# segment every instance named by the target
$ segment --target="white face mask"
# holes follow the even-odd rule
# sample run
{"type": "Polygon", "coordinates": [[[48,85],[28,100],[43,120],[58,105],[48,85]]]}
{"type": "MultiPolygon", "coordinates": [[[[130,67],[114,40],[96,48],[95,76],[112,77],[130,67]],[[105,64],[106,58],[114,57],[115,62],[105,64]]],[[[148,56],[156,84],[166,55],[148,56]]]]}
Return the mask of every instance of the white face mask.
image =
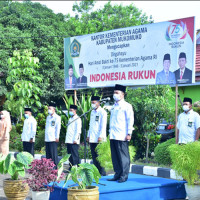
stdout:
{"type": "Polygon", "coordinates": [[[28,119],[29,117],[29,115],[28,114],[24,114],[25,118],[28,119]]]}
{"type": "Polygon", "coordinates": [[[188,105],[183,105],[183,110],[186,112],[190,109],[188,105]]]}
{"type": "Polygon", "coordinates": [[[113,98],[115,101],[119,101],[121,99],[120,94],[113,94],[113,98]]]}
{"type": "Polygon", "coordinates": [[[96,104],[91,104],[91,106],[94,110],[95,109],[97,108],[96,104]]]}
{"type": "Polygon", "coordinates": [[[72,116],[75,114],[71,111],[69,111],[69,115],[72,116]]]}
{"type": "Polygon", "coordinates": [[[48,114],[51,115],[53,114],[53,111],[49,109],[48,110],[48,114]]]}

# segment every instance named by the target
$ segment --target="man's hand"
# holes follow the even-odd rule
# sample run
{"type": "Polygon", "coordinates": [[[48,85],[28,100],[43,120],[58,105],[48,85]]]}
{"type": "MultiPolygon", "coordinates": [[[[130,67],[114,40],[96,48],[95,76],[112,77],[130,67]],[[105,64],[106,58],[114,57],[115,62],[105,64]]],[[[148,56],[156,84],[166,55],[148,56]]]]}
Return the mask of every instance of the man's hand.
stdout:
{"type": "Polygon", "coordinates": [[[89,137],[88,138],[87,136],[86,141],[89,142],[89,137]]]}
{"type": "Polygon", "coordinates": [[[73,141],[73,144],[77,144],[77,142],[75,141],[73,141]]]}
{"type": "Polygon", "coordinates": [[[56,142],[58,143],[59,141],[58,137],[55,141],[56,142]]]}
{"type": "Polygon", "coordinates": [[[31,138],[29,142],[32,143],[33,143],[33,138],[31,138]]]}
{"type": "Polygon", "coordinates": [[[98,139],[98,142],[101,142],[102,140],[102,138],[100,136],[98,139]]]}
{"type": "Polygon", "coordinates": [[[127,135],[126,137],[126,141],[130,141],[131,139],[131,135],[127,135]]]}

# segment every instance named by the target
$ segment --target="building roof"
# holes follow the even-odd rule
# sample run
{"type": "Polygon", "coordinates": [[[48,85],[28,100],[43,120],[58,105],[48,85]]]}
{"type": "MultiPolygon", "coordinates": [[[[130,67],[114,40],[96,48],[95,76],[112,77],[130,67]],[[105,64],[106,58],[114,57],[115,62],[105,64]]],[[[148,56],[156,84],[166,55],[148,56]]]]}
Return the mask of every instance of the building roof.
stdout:
{"type": "Polygon", "coordinates": [[[197,44],[196,47],[196,66],[195,70],[196,72],[200,72],[200,44],[197,44]]]}
{"type": "Polygon", "coordinates": [[[196,58],[195,73],[195,79],[196,81],[200,81],[200,44],[197,44],[196,47],[196,58]]]}

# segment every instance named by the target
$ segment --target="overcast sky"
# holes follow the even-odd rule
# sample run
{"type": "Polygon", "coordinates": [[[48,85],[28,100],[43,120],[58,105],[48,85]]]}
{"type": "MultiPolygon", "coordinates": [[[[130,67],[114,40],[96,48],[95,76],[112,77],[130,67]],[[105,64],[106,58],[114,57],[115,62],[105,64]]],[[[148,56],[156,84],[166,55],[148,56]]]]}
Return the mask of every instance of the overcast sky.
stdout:
{"type": "MultiPolygon", "coordinates": [[[[148,16],[152,15],[154,22],[159,22],[188,17],[195,16],[196,18],[196,29],[200,29],[200,1],[112,1],[112,5],[117,4],[128,5],[132,3],[138,8],[144,12],[148,16]]],[[[75,16],[74,15],[72,8],[74,1],[38,1],[42,4],[46,6],[54,11],[54,13],[61,13],[66,14],[70,13],[71,16],[75,16]]],[[[97,1],[97,2],[94,9],[103,8],[103,5],[109,1],[97,1]]]]}

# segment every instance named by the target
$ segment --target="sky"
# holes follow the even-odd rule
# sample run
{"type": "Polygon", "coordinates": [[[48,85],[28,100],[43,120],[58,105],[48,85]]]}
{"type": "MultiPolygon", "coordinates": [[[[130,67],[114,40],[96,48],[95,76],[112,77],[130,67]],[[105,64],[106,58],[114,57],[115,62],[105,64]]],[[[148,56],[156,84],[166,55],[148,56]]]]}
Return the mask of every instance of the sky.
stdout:
{"type": "MultiPolygon", "coordinates": [[[[166,21],[194,16],[195,16],[196,24],[195,30],[200,29],[200,1],[111,1],[112,5],[116,4],[120,4],[125,5],[123,6],[129,5],[132,3],[138,8],[144,12],[148,16],[152,15],[154,22],[154,23],[159,22],[166,21]]],[[[71,16],[75,16],[72,10],[72,7],[75,1],[38,1],[42,4],[53,10],[55,14],[60,13],[67,15],[66,14],[70,13],[71,16]]],[[[97,2],[94,8],[95,9],[103,8],[104,4],[105,4],[109,1],[97,1],[97,2]]]]}

